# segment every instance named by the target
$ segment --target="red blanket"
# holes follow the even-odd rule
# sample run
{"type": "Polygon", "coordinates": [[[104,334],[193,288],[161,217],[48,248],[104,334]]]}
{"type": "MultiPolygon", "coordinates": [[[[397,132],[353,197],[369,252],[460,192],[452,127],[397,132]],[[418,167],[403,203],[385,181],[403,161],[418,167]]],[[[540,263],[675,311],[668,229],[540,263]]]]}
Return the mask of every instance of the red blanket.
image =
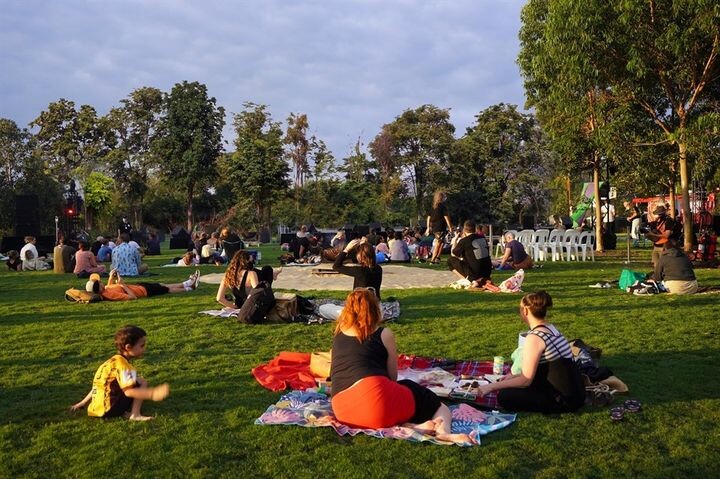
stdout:
{"type": "Polygon", "coordinates": [[[310,370],[310,353],[288,352],[281,352],[278,356],[266,364],[263,364],[252,369],[252,374],[262,386],[273,391],[281,391],[288,388],[295,390],[304,390],[316,385],[315,379],[310,370]]]}

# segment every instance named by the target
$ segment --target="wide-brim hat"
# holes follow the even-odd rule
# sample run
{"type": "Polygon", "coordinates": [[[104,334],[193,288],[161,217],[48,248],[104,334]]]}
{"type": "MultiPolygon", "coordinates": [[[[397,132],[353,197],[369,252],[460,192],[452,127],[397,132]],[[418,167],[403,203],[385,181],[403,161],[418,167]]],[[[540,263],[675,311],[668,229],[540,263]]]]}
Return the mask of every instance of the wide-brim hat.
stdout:
{"type": "Polygon", "coordinates": [[[652,214],[654,215],[658,215],[665,214],[667,211],[664,205],[657,205],[653,211],[652,214]]]}

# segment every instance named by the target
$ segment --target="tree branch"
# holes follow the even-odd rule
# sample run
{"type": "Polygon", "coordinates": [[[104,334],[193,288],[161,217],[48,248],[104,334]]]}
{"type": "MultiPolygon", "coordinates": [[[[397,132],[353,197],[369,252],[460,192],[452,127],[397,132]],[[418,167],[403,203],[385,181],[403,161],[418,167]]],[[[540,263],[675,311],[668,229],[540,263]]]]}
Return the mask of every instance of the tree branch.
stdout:
{"type": "Polygon", "coordinates": [[[713,46],[704,68],[703,73],[698,84],[695,89],[686,110],[689,111],[694,107],[699,95],[702,91],[708,80],[708,77],[716,59],[718,54],[718,46],[720,43],[720,36],[716,34],[713,41],[713,46]]]}

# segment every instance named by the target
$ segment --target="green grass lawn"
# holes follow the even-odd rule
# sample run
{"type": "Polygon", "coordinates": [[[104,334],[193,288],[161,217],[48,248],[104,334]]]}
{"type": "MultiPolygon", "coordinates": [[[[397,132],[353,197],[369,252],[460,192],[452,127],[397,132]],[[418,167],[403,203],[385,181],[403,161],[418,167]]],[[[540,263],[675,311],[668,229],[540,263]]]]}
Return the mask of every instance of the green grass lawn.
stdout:
{"type": "MultiPolygon", "coordinates": [[[[720,462],[720,375],[716,372],[720,359],[720,295],[637,297],[615,289],[590,289],[588,285],[604,279],[617,279],[624,266],[620,252],[613,258],[598,258],[595,263],[551,263],[527,273],[524,291],[548,290],[553,296],[552,320],[568,338],[579,337],[603,350],[602,361],[630,386],[630,397],[643,401],[644,411],[613,424],[606,408],[587,408],[578,414],[559,415],[519,414],[516,424],[485,437],[481,447],[465,448],[361,437],[340,437],[332,429],[253,425],[253,421],[281,395],[259,387],[249,370],[284,350],[308,351],[329,349],[333,325],[241,325],[231,320],[198,315],[197,311],[216,308],[214,287],[203,285],[195,292],[121,303],[73,304],[63,301],[64,289],[85,284],[71,275],[56,275],[51,272],[0,273],[0,477],[390,477],[467,478],[490,477],[716,477],[720,462]],[[87,394],[96,368],[113,353],[112,336],[117,328],[132,323],[148,330],[148,350],[135,367],[153,384],[169,381],[172,395],[162,403],[145,403],[144,412],[158,417],[149,423],[91,419],[83,413],[70,414],[67,407],[87,394]]],[[[384,290],[384,297],[393,295],[401,302],[402,316],[393,326],[400,352],[467,359],[511,354],[522,327],[516,310],[521,295],[477,293],[447,289],[384,290]]],[[[177,282],[185,279],[190,269],[157,267],[179,252],[175,251],[150,261],[156,275],[150,281],[177,282]]],[[[697,270],[700,284],[720,286],[720,270],[697,270]]],[[[636,252],[632,269],[649,271],[649,251],[636,252]]],[[[280,255],[276,245],[263,247],[263,264],[280,255]]],[[[342,297],[341,293],[312,292],[315,296],[342,297]]],[[[222,271],[205,265],[202,273],[222,271]]],[[[506,272],[496,274],[498,280],[510,275],[506,272]]]]}

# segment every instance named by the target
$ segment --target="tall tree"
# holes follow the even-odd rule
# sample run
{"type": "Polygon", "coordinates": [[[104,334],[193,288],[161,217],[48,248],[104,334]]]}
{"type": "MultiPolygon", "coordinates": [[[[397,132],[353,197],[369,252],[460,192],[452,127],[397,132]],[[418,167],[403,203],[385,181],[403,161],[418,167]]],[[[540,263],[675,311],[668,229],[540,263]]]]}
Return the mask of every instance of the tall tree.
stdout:
{"type": "Polygon", "coordinates": [[[237,136],[235,142],[236,151],[224,159],[225,174],[239,199],[250,203],[254,208],[257,222],[266,236],[270,232],[272,207],[278,199],[287,194],[289,166],[283,157],[283,133],[280,123],[273,121],[266,105],[261,105],[246,101],[243,111],[234,115],[234,127],[237,136]]]}
{"type": "Polygon", "coordinates": [[[92,229],[94,224],[94,219],[97,214],[103,212],[111,203],[113,199],[113,179],[99,172],[92,172],[86,178],[84,184],[84,204],[86,211],[86,229],[92,229]]]}
{"type": "Polygon", "coordinates": [[[304,184],[306,175],[309,173],[308,155],[310,144],[307,134],[309,126],[306,114],[300,114],[290,113],[287,119],[287,131],[283,141],[288,147],[287,156],[294,169],[294,185],[296,196],[296,201],[298,201],[298,193],[304,184]]]}
{"type": "Polygon", "coordinates": [[[153,144],[153,150],[160,161],[161,171],[168,182],[183,186],[186,197],[186,213],[188,229],[192,229],[193,217],[193,197],[197,187],[205,185],[206,181],[215,176],[215,165],[222,151],[222,130],[225,123],[223,107],[216,106],[216,98],[208,96],[207,87],[201,83],[184,81],[175,85],[164,100],[164,114],[158,125],[158,135],[153,144]]]}
{"type": "Polygon", "coordinates": [[[163,108],[163,93],[157,88],[143,87],[133,91],[121,102],[122,106],[111,110],[105,118],[106,124],[114,137],[115,145],[107,157],[108,172],[115,181],[115,185],[132,209],[134,224],[142,223],[142,203],[148,187],[148,176],[150,171],[159,164],[153,154],[152,144],[156,134],[163,108]]]}
{"type": "MultiPolygon", "coordinates": [[[[570,0],[531,0],[524,9],[523,28],[525,34],[520,60],[524,72],[532,78],[534,72],[550,70],[553,63],[556,70],[556,77],[570,86],[577,85],[576,78],[597,79],[617,104],[639,106],[664,135],[664,141],[677,149],[683,216],[690,219],[688,182],[691,177],[688,148],[691,143],[688,137],[693,125],[704,117],[717,123],[717,99],[720,94],[720,8],[716,2],[691,0],[606,2],[601,0],[578,2],[570,0]],[[541,55],[526,54],[539,44],[545,45],[541,55]]],[[[685,221],[685,249],[691,248],[694,240],[691,221],[685,221]]],[[[540,81],[526,82],[526,89],[540,91],[548,76],[543,74],[540,81]]]]}
{"type": "Polygon", "coordinates": [[[358,137],[352,148],[351,153],[343,159],[343,163],[339,170],[345,175],[346,180],[359,183],[364,181],[371,176],[371,161],[367,159],[367,155],[363,150],[363,145],[361,139],[358,137]]]}
{"type": "Polygon", "coordinates": [[[22,177],[27,161],[32,154],[33,146],[33,135],[26,129],[20,129],[15,122],[9,119],[0,118],[0,183],[3,189],[13,189],[17,181],[22,177]]]}
{"type": "Polygon", "coordinates": [[[546,211],[547,181],[553,175],[554,159],[546,143],[545,135],[533,115],[518,113],[516,105],[500,104],[489,107],[476,115],[476,123],[467,129],[466,134],[457,142],[448,171],[447,183],[449,188],[457,191],[456,195],[460,201],[452,208],[463,217],[503,223],[520,222],[522,215],[529,212],[536,217],[546,211]]]}
{"type": "Polygon", "coordinates": [[[422,218],[426,210],[425,198],[431,195],[432,190],[437,186],[436,178],[441,170],[445,167],[454,139],[455,128],[450,122],[448,109],[442,109],[430,104],[419,107],[413,110],[406,110],[392,122],[382,127],[392,139],[395,162],[404,168],[409,175],[414,191],[418,219],[422,218]]]}
{"type": "Polygon", "coordinates": [[[57,102],[50,103],[47,109],[40,114],[30,125],[39,128],[36,138],[46,160],[46,167],[51,174],[58,178],[61,182],[66,183],[77,175],[84,176],[80,169],[88,173],[92,170],[95,164],[107,153],[106,132],[102,124],[99,120],[95,109],[89,105],[81,105],[80,109],[76,111],[74,102],[60,98],[57,102]]]}
{"type": "Polygon", "coordinates": [[[369,145],[369,150],[373,158],[381,186],[380,201],[385,211],[389,211],[392,203],[402,191],[403,187],[399,169],[396,163],[395,152],[391,133],[384,127],[369,145]]]}

